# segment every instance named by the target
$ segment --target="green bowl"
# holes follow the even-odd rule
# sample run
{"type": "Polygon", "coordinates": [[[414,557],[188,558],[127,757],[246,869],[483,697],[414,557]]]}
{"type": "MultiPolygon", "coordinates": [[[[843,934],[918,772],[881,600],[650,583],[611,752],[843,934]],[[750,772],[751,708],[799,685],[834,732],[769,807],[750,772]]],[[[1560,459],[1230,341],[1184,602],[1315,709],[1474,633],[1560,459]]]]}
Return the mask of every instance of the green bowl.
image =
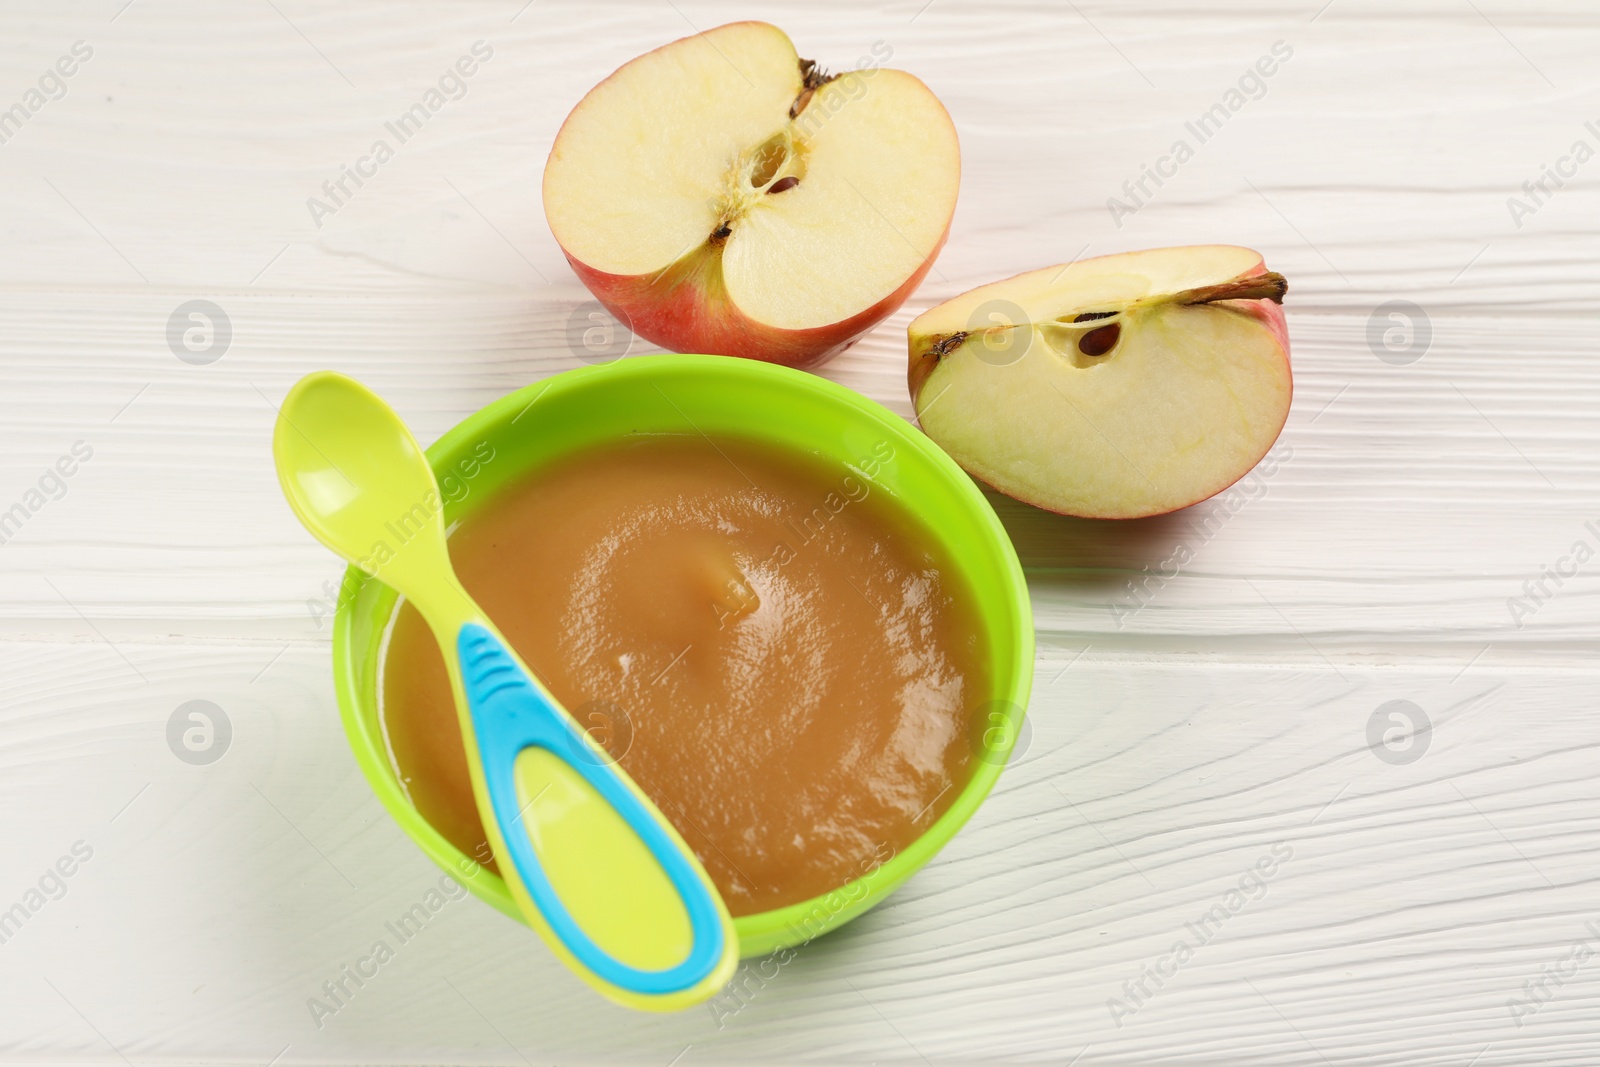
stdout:
{"type": "MultiPolygon", "coordinates": [[[[968,475],[923,434],[880,405],[823,378],[763,362],[722,356],[657,354],[559,373],[490,404],[449,431],[426,451],[444,492],[444,521],[453,522],[532,469],[591,446],[636,434],[705,434],[743,438],[838,465],[840,476],[868,477],[918,517],[972,591],[991,657],[992,691],[974,728],[973,776],[948,810],[909,846],[854,881],[803,903],[734,919],[743,956],[756,956],[808,941],[867,911],[924,865],[949,841],[989,793],[1016,742],[1032,681],[1034,637],[1027,589],[1014,548],[992,509],[968,475]]],[[[394,591],[352,566],[344,577],[334,629],[334,674],[342,718],[356,758],[373,790],[404,831],[438,864],[453,874],[475,870],[474,863],[422,818],[404,794],[389,758],[379,722],[380,650],[398,599],[394,591]]],[[[485,868],[463,882],[471,892],[513,918],[521,919],[503,880],[485,868]]]]}

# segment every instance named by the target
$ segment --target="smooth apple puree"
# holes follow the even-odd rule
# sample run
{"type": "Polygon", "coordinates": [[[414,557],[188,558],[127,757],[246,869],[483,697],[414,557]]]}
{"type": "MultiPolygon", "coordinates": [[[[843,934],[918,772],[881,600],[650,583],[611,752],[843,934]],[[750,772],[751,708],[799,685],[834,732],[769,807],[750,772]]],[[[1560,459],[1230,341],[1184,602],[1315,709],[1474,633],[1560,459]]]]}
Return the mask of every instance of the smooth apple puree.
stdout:
{"type": "MultiPolygon", "coordinates": [[[[451,557],[465,586],[548,687],[649,795],[694,849],[735,916],[769,910],[824,894],[873,869],[917,838],[959,795],[970,773],[970,714],[987,699],[986,649],[971,597],[929,533],[872,479],[893,451],[885,441],[850,474],[742,440],[657,435],[591,450],[553,464],[502,490],[465,519],[449,538],[451,557]]],[[[433,636],[415,609],[403,603],[393,626],[383,665],[383,725],[398,775],[419,813],[461,851],[482,857],[489,852],[474,803],[447,676],[433,636]]]]}

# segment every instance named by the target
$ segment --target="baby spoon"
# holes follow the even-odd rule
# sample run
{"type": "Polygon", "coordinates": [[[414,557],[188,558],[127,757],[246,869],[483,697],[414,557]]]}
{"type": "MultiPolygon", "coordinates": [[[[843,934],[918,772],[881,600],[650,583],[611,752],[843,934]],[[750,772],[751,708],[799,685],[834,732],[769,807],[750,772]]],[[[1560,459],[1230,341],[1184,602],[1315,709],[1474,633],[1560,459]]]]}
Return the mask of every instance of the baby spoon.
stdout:
{"type": "Polygon", "coordinates": [[[274,431],[273,451],[280,484],[296,516],[319,541],[404,595],[424,615],[445,655],[479,814],[503,876],[526,919],[565,964],[606,996],[636,1009],[675,1010],[706,1000],[727,982],[737,962],[737,943],[727,909],[692,851],[641,790],[576,723],[519,658],[461,585],[448,558],[440,492],[427,458],[401,419],[384,401],[355,380],[332,372],[317,372],[298,381],[283,403],[274,431]]]}

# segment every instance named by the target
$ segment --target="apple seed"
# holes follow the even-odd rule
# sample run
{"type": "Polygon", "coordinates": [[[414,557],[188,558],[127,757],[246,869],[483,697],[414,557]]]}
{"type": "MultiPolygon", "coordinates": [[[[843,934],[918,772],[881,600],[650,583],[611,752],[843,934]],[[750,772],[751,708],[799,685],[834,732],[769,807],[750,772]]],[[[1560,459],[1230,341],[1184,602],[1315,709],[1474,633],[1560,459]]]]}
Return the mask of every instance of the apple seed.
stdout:
{"type": "Polygon", "coordinates": [[[768,195],[784,192],[798,185],[800,180],[795,175],[789,175],[779,179],[770,186],[766,191],[768,195]]]}
{"type": "MultiPolygon", "coordinates": [[[[1079,350],[1086,356],[1095,357],[1105,355],[1116,345],[1120,334],[1120,324],[1112,324],[1086,332],[1078,341],[1079,350]]],[[[1079,321],[1101,317],[1105,317],[1104,313],[1092,313],[1087,316],[1078,316],[1079,321]]]]}

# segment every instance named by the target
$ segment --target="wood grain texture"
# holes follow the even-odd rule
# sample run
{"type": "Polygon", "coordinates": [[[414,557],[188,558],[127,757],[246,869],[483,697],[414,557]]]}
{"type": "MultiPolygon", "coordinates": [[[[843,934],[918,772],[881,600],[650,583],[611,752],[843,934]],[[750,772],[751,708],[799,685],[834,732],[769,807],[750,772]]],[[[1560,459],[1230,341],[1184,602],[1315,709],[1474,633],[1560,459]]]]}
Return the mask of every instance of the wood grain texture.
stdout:
{"type": "Polygon", "coordinates": [[[95,855],[2,951],[8,1058],[114,1060],[108,1042],[134,1063],[180,1057],[263,1063],[290,1044],[281,1062],[668,1062],[687,1045],[698,1062],[1035,1061],[1128,1062],[1465,1062],[1537,1062],[1589,1048],[1588,973],[1517,1026],[1505,1003],[1589,934],[1596,880],[1593,770],[1600,725],[1572,712],[1600,696],[1590,671],[1391,668],[1184,665],[1149,656],[1045,654],[1026,747],[973,823],[929,868],[869,916],[744,982],[746,998],[663,1020],[634,1017],[597,1000],[487,907],[453,902],[404,946],[387,929],[438,877],[371,799],[339,738],[323,649],[9,642],[0,647],[9,688],[0,722],[0,801],[8,828],[8,877],[14,896],[78,839],[95,855]],[[231,719],[234,742],[220,763],[194,768],[171,757],[163,732],[170,710],[189,699],[213,700],[231,719]],[[1432,721],[1426,750],[1412,763],[1386,764],[1367,747],[1372,713],[1391,699],[1411,699],[1432,721]],[[317,1029],[305,1002],[382,938],[396,957],[317,1029]],[[1194,956],[1129,1014],[1114,1015],[1108,1004],[1187,937],[1194,956]],[[1276,849],[1283,860],[1202,943],[1189,930],[1276,849]]]}
{"type": "Polygon", "coordinates": [[[435,5],[107,0],[0,8],[0,112],[79,40],[94,54],[0,149],[0,512],[81,441],[94,455],[0,547],[0,909],[10,908],[78,840],[94,855],[0,950],[0,1058],[27,1063],[574,1063],[1581,1064],[1598,1062],[1596,926],[1600,561],[1545,579],[1582,541],[1600,550],[1600,300],[1600,158],[1535,198],[1525,189],[1583,140],[1600,150],[1599,21],[1591,3],[1078,4],[506,2],[435,5]],[[779,22],[805,54],[841,68],[883,46],[946,101],[963,140],[963,193],[947,249],[910,304],[822,372],[907,416],[903,328],[918,311],[978,283],[1053,262],[1158,244],[1248,243],[1287,276],[1297,393],[1277,465],[1213,501],[1165,518],[1109,525],[1051,516],[993,497],[1027,567],[1041,649],[1028,748],[965,832],[891,901],[769,974],[745,972],[746,1001],[657,1020],[600,1004],[494,912],[471,901],[450,904],[336,1015],[315,1026],[306,1003],[438,878],[368,794],[338,729],[317,602],[340,567],[298,528],[279,496],[266,449],[276,402],[303,372],[333,366],[373,384],[428,441],[494,397],[580,363],[569,328],[586,299],[544,227],[537,184],[554,130],[580,95],[623,60],[669,39],[743,16],[779,22]],[[350,201],[318,225],[306,204],[477,40],[494,56],[350,201]],[[1291,50],[1262,88],[1130,215],[1107,209],[1278,41],[1291,50]],[[193,698],[224,707],[236,734],[220,763],[190,767],[167,750],[167,718],[193,698]],[[223,359],[194,367],[168,348],[168,316],[193,298],[222,306],[233,331],[223,359]],[[1405,366],[1379,358],[1391,299],[1420,307],[1430,339],[1405,366]],[[1371,745],[1399,699],[1432,722],[1421,754],[1371,745]],[[1280,860],[1203,943],[1190,929],[1267,857],[1280,860]],[[1193,956],[1163,975],[1180,940],[1193,956]]]}

